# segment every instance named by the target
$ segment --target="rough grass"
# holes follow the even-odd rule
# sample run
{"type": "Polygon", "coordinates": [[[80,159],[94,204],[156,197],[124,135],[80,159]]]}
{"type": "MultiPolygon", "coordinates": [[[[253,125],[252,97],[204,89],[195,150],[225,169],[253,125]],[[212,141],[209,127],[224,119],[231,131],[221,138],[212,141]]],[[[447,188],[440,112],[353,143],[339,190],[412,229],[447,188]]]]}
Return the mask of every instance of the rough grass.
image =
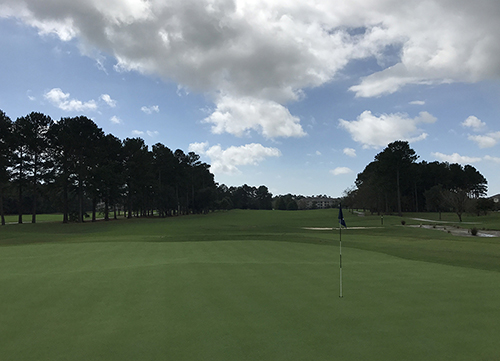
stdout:
{"type": "MultiPolygon", "coordinates": [[[[451,236],[445,233],[401,226],[399,217],[384,217],[384,228],[342,230],[344,298],[338,298],[338,231],[311,231],[302,227],[337,227],[336,210],[302,212],[240,211],[166,219],[124,220],[82,224],[43,223],[0,227],[0,335],[1,360],[404,360],[494,360],[500,353],[498,339],[500,260],[499,239],[451,236]]],[[[358,217],[345,212],[347,226],[380,226],[380,217],[358,217]]]]}
{"type": "MultiPolygon", "coordinates": [[[[61,214],[38,214],[36,217],[36,223],[51,222],[55,222],[62,221],[63,215],[61,214]]],[[[13,224],[18,223],[18,215],[6,215],[5,220],[7,224],[13,224]]],[[[32,215],[30,214],[25,214],[22,216],[23,222],[24,223],[31,223],[32,219],[32,215]]]]}

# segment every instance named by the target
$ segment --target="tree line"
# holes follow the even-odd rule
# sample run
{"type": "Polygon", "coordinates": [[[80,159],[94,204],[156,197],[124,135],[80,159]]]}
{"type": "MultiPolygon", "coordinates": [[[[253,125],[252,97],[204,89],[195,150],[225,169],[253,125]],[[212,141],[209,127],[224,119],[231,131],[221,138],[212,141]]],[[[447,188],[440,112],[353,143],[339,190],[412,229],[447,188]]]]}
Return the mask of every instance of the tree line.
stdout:
{"type": "MultiPolygon", "coordinates": [[[[23,223],[23,214],[31,214],[31,222],[35,224],[37,214],[61,212],[64,223],[71,221],[83,222],[88,216],[94,222],[99,211],[106,221],[124,212],[125,217],[158,215],[163,217],[175,215],[206,212],[210,210],[249,209],[274,209],[287,210],[306,209],[303,196],[288,195],[273,197],[265,185],[232,187],[215,183],[209,164],[201,162],[199,155],[193,152],[185,153],[179,149],[173,151],[161,143],[154,144],[150,150],[142,138],[128,138],[121,140],[111,134],[107,134],[86,116],[66,117],[56,122],[45,114],[34,112],[13,121],[0,109],[0,209],[1,223],[5,225],[5,214],[18,214],[18,222],[23,223]]],[[[461,221],[461,215],[474,203],[476,212],[485,211],[493,206],[483,198],[487,190],[487,181],[473,166],[435,162],[416,162],[418,157],[407,141],[397,141],[388,145],[357,177],[354,187],[346,191],[343,200],[345,207],[362,208],[378,213],[392,213],[455,210],[461,221]]]]}
{"type": "Polygon", "coordinates": [[[476,210],[491,206],[480,197],[485,197],[487,190],[487,181],[482,174],[470,165],[451,164],[446,162],[428,162],[424,161],[417,163],[418,156],[406,141],[397,141],[390,144],[381,152],[376,155],[374,161],[368,164],[362,172],[358,174],[353,188],[346,191],[344,201],[348,206],[367,209],[374,213],[397,213],[401,215],[403,211],[408,212],[454,210],[457,214],[460,221],[463,213],[474,203],[476,210]]]}
{"type": "Polygon", "coordinates": [[[84,116],[62,118],[57,123],[45,114],[34,112],[13,121],[0,109],[0,211],[2,224],[5,224],[5,213],[19,213],[18,223],[22,223],[22,215],[31,213],[34,224],[37,214],[58,211],[63,213],[63,222],[84,220],[88,216],[87,211],[91,210],[91,216],[94,221],[99,207],[107,221],[112,213],[116,219],[117,211],[123,210],[127,217],[152,215],[154,211],[161,216],[177,214],[205,212],[216,200],[217,186],[207,164],[200,161],[198,155],[193,152],[185,153],[179,149],[173,151],[160,143],[153,145],[150,151],[142,138],[128,138],[122,141],[111,134],[106,134],[90,119],[84,116]]]}
{"type": "Polygon", "coordinates": [[[150,150],[142,138],[127,138],[123,141],[111,134],[106,134],[90,119],[84,116],[68,117],[55,121],[45,114],[34,112],[13,121],[0,109],[0,212],[2,225],[5,224],[5,214],[18,214],[18,224],[23,222],[23,214],[32,214],[31,222],[35,224],[37,214],[61,212],[64,224],[71,221],[82,222],[88,217],[95,221],[99,212],[106,221],[123,213],[126,217],[158,215],[162,217],[219,210],[240,209],[273,209],[273,196],[266,186],[255,187],[251,186],[229,187],[215,182],[209,165],[200,161],[200,156],[193,152],[185,153],[179,149],[173,151],[161,143],[154,144],[150,150]]]}

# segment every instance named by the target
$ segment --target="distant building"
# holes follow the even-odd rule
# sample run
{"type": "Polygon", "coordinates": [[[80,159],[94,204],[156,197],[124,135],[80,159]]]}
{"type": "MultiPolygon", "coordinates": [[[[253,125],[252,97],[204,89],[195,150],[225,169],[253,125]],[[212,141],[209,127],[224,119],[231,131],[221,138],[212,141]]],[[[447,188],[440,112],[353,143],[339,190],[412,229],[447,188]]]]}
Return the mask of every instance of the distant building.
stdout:
{"type": "Polygon", "coordinates": [[[500,194],[496,194],[498,195],[495,195],[489,198],[493,200],[495,204],[499,204],[500,202],[500,194]]]}
{"type": "Polygon", "coordinates": [[[328,197],[306,197],[300,200],[300,201],[305,209],[322,209],[331,208],[336,206],[338,202],[337,199],[328,197]]]}

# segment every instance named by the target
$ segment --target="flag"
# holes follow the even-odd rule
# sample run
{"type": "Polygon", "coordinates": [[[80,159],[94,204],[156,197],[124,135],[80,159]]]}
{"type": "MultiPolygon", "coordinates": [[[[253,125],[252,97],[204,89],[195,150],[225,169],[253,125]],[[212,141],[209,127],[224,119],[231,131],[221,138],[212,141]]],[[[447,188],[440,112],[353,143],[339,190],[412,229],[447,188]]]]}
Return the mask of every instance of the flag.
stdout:
{"type": "Polygon", "coordinates": [[[338,217],[339,223],[342,227],[343,226],[347,228],[343,215],[341,206],[339,203],[339,213],[338,217]]]}

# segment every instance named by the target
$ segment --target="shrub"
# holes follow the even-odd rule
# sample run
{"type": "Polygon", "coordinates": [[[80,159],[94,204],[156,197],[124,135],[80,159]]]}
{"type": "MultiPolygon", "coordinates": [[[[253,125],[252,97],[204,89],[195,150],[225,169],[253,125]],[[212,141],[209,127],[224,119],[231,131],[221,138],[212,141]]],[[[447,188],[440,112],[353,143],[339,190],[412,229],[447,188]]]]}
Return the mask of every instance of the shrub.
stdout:
{"type": "Polygon", "coordinates": [[[404,226],[406,224],[405,220],[401,220],[401,224],[404,226]]]}
{"type": "Polygon", "coordinates": [[[474,236],[476,236],[478,232],[478,229],[476,227],[472,227],[474,228],[471,228],[470,233],[474,236]]]}

